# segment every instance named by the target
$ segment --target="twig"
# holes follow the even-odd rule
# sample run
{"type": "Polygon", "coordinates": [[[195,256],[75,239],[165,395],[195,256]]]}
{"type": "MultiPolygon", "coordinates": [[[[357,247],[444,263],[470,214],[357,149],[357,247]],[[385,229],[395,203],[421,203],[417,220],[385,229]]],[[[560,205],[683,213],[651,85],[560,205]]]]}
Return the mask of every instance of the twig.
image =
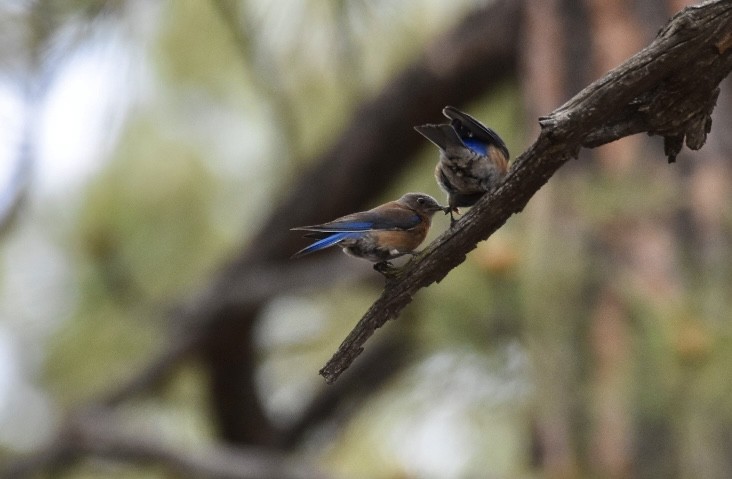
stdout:
{"type": "Polygon", "coordinates": [[[354,328],[320,372],[329,384],[335,381],[363,350],[363,345],[376,329],[397,316],[418,290],[440,280],[465,260],[465,255],[503,225],[510,216],[521,211],[529,200],[564,163],[577,155],[581,146],[597,146],[640,131],[663,135],[668,159],[673,162],[685,139],[691,149],[702,147],[711,124],[710,116],[718,94],[718,84],[732,69],[732,50],[728,49],[732,27],[732,2],[716,1],[685,9],[676,15],[660,33],[654,42],[620,66],[586,88],[549,116],[539,120],[542,130],[536,142],[516,160],[503,184],[480,200],[472,210],[451,229],[439,237],[416,259],[407,264],[395,280],[388,281],[381,295],[354,328]]]}

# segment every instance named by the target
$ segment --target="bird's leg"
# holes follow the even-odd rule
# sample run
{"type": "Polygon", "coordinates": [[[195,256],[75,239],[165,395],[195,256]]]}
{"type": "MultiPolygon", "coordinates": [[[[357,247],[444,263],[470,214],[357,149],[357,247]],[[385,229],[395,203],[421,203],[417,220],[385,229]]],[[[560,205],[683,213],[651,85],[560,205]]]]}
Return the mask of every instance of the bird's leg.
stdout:
{"type": "Polygon", "coordinates": [[[445,208],[445,213],[450,215],[450,225],[452,228],[457,221],[455,218],[453,213],[455,213],[459,214],[459,211],[457,207],[449,206],[445,208]]]}
{"type": "Polygon", "coordinates": [[[442,210],[446,216],[448,214],[450,215],[451,223],[450,221],[451,226],[453,225],[455,221],[453,215],[453,208],[449,206],[445,206],[442,210]]]}
{"type": "Polygon", "coordinates": [[[381,261],[373,265],[374,270],[375,270],[383,275],[388,279],[394,276],[398,270],[398,268],[396,268],[388,261],[381,261]]]}

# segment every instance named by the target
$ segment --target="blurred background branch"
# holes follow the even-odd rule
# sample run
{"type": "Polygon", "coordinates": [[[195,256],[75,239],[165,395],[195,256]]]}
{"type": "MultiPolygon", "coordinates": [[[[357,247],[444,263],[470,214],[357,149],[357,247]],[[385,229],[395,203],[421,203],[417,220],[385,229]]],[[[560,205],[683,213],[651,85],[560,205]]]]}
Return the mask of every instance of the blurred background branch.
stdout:
{"type": "MultiPolygon", "coordinates": [[[[273,473],[261,460],[286,461],[281,473],[312,477],[729,477],[732,417],[725,372],[730,367],[732,264],[730,141],[718,128],[732,122],[728,80],[721,84],[707,145],[692,156],[682,150],[675,165],[667,166],[659,140],[637,135],[591,150],[579,149],[580,161],[567,162],[518,214],[469,253],[448,278],[417,297],[336,384],[326,387],[314,372],[378,295],[384,281],[366,264],[333,252],[288,262],[304,241],[289,228],[323,221],[415,191],[441,195],[432,176],[436,155],[411,126],[441,120],[440,109],[448,103],[466,110],[499,132],[514,153],[525,150],[538,133],[537,120],[648,44],[686,1],[594,0],[500,1],[349,0],[332,2],[198,1],[74,1],[7,2],[0,7],[0,106],[4,183],[9,185],[24,151],[32,153],[29,181],[3,232],[0,254],[0,456],[2,473],[75,477],[154,477],[273,473]]],[[[696,96],[652,97],[586,115],[618,114],[581,144],[588,147],[646,128],[649,122],[620,122],[643,106],[700,104],[690,147],[704,138],[710,95],[706,85],[696,96]]],[[[653,124],[677,148],[676,125],[653,124]]],[[[447,228],[447,219],[437,217],[428,241],[447,228]]],[[[487,212],[484,204],[467,215],[474,220],[487,212]]]]}
{"type": "Polygon", "coordinates": [[[465,261],[467,253],[504,225],[510,216],[523,210],[530,199],[566,161],[578,157],[580,145],[586,145],[585,137],[593,137],[593,146],[599,146],[635,133],[663,134],[666,153],[671,164],[681,149],[681,143],[671,152],[667,146],[670,138],[686,139],[691,149],[698,150],[704,144],[719,91],[718,86],[732,68],[732,58],[714,47],[724,39],[732,26],[732,9],[719,3],[687,10],[675,17],[652,44],[591,85],[546,117],[540,119],[541,135],[531,147],[517,158],[503,184],[480,200],[462,222],[443,234],[417,258],[411,261],[394,277],[387,279],[385,290],[349,334],[319,373],[331,384],[351,365],[373,333],[390,319],[396,319],[420,289],[442,280],[450,271],[465,261]],[[632,129],[617,128],[617,123],[635,125],[632,129]],[[699,71],[704,71],[704,82],[699,81],[699,71]],[[626,101],[634,106],[635,112],[625,106],[626,101]]]}
{"type": "Polygon", "coordinates": [[[18,156],[14,163],[12,172],[8,183],[0,193],[0,236],[9,229],[19,210],[30,186],[30,181],[32,170],[32,158],[27,143],[19,148],[18,156]]]}
{"type": "MultiPolygon", "coordinates": [[[[224,440],[235,443],[270,446],[281,444],[291,449],[306,431],[329,419],[338,404],[358,391],[357,397],[361,400],[376,392],[385,379],[399,371],[400,358],[387,351],[405,351],[405,345],[377,349],[378,355],[364,365],[344,387],[326,391],[315,397],[303,416],[288,430],[278,431],[263,411],[254,381],[255,363],[253,330],[264,302],[276,295],[317,283],[321,288],[328,285],[327,277],[340,282],[349,280],[343,258],[334,261],[304,262],[287,266],[277,263],[289,257],[296,243],[288,231],[291,225],[311,223],[365,205],[382,192],[414,156],[421,143],[411,132],[411,125],[423,122],[442,107],[439,92],[450,93],[455,104],[465,103],[480,93],[500,85],[515,72],[517,14],[519,3],[503,1],[475,11],[434,42],[418,60],[386,84],[380,93],[356,108],[351,125],[345,128],[339,140],[315,161],[310,172],[303,173],[254,239],[250,239],[242,254],[228,265],[199,294],[171,313],[170,347],[118,388],[100,398],[101,404],[115,405],[147,391],[173,372],[190,353],[201,353],[210,370],[213,411],[224,440]]],[[[243,27],[237,28],[235,5],[227,2],[214,2],[233,34],[238,51],[243,59],[248,40],[243,35],[243,27]]]]}
{"type": "Polygon", "coordinates": [[[261,449],[218,446],[186,450],[173,448],[168,444],[145,436],[137,431],[125,430],[111,411],[96,410],[72,416],[61,430],[57,441],[39,454],[26,458],[13,464],[5,473],[6,477],[28,477],[40,470],[58,470],[59,466],[72,467],[76,461],[87,460],[138,463],[149,463],[163,466],[178,477],[187,477],[221,479],[274,479],[323,478],[328,477],[304,461],[261,449]]]}

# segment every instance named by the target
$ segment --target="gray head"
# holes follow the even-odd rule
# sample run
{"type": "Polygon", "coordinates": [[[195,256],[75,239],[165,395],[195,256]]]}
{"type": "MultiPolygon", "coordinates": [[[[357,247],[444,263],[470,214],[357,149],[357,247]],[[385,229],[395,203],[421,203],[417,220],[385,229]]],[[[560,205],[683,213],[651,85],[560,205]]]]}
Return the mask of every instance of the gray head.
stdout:
{"type": "Polygon", "coordinates": [[[432,196],[422,193],[407,193],[397,200],[397,202],[411,209],[428,217],[431,217],[435,212],[440,211],[447,212],[448,208],[441,205],[432,196]]]}

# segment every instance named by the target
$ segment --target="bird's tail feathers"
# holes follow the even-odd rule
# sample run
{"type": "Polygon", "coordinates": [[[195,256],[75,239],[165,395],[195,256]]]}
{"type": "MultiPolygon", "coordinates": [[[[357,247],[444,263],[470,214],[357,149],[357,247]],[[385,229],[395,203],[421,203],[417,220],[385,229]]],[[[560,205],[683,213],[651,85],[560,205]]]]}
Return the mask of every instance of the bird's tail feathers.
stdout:
{"type": "Polygon", "coordinates": [[[414,129],[444,151],[450,147],[463,145],[462,141],[453,127],[449,124],[426,124],[428,125],[415,126],[414,129]]]}
{"type": "MultiPolygon", "coordinates": [[[[300,257],[316,251],[330,247],[345,239],[357,237],[362,233],[346,232],[329,235],[295,253],[291,257],[292,259],[300,257]]],[[[310,234],[306,237],[311,237],[314,235],[310,234]]]]}
{"type": "Polygon", "coordinates": [[[334,233],[330,232],[309,232],[303,235],[303,237],[307,238],[322,239],[326,238],[332,235],[334,233]]]}
{"type": "Polygon", "coordinates": [[[508,159],[510,155],[506,145],[502,138],[492,129],[484,125],[479,121],[470,115],[450,106],[446,106],[443,110],[443,115],[450,119],[451,123],[458,135],[464,138],[469,136],[483,143],[491,144],[498,148],[504,156],[508,159]]]}
{"type": "Polygon", "coordinates": [[[452,121],[457,120],[473,128],[478,129],[485,129],[484,125],[476,119],[470,115],[461,111],[454,107],[450,106],[443,107],[443,115],[452,121]]]}

